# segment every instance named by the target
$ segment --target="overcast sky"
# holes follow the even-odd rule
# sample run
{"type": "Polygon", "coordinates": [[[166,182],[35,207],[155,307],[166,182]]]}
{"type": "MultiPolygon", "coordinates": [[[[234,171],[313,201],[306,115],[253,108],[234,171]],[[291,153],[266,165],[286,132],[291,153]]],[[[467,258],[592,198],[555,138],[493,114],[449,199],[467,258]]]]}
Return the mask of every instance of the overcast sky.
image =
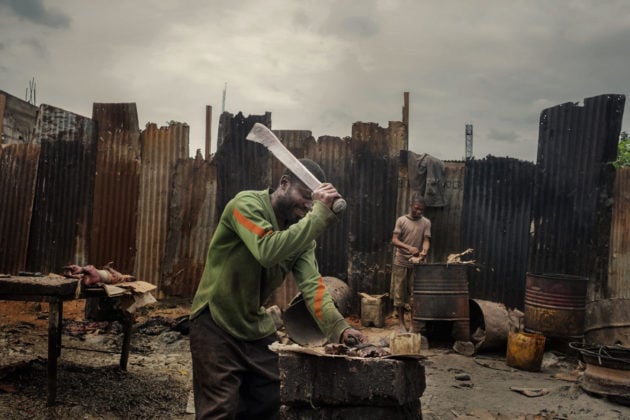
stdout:
{"type": "MultiPolygon", "coordinates": [[[[136,102],[141,129],[150,121],[162,126],[173,120],[190,124],[190,152],[204,148],[205,105],[213,105],[213,152],[224,88],[227,83],[225,111],[256,116],[271,111],[273,129],[309,129],[315,135],[350,136],[353,121],[374,122],[386,127],[389,121],[402,121],[403,92],[410,92],[410,151],[429,154],[444,160],[460,160],[465,154],[465,123],[474,125],[474,157],[507,156],[536,161],[539,115],[544,108],[608,93],[627,95],[630,88],[630,1],[580,0],[471,1],[367,0],[152,0],[0,0],[0,89],[24,100],[30,79],[35,78],[38,105],[45,103],[91,118],[93,102],[136,102]]],[[[624,113],[623,130],[630,130],[629,110],[624,113]]]]}

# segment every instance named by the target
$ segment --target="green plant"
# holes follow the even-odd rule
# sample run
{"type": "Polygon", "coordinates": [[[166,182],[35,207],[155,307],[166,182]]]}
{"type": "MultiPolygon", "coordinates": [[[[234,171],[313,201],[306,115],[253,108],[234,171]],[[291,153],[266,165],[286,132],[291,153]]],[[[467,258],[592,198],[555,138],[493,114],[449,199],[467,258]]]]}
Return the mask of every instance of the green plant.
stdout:
{"type": "Polygon", "coordinates": [[[618,153],[617,160],[612,164],[617,168],[626,166],[630,166],[630,135],[625,131],[621,131],[618,147],[618,153]]]}

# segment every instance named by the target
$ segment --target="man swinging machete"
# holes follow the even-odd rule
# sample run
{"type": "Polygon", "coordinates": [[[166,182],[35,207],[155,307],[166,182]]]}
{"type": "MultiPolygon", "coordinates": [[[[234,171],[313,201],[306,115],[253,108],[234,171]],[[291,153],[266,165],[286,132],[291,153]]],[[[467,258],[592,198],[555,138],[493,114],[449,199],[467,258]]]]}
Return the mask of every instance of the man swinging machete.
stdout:
{"type": "Polygon", "coordinates": [[[318,164],[308,159],[297,160],[264,125],[256,123],[246,139],[263,143],[287,167],[276,189],[240,192],[227,204],[210,243],[204,271],[191,307],[190,342],[193,365],[193,384],[196,419],[251,418],[277,419],[280,405],[278,355],[267,347],[278,339],[273,319],[262,306],[274,289],[280,286],[287,274],[291,271],[312,317],[329,341],[353,346],[367,341],[361,332],[351,328],[336,308],[325,286],[315,258],[315,239],[337,220],[339,214],[345,207],[345,202],[332,184],[318,181],[324,179],[324,172],[318,164]]]}

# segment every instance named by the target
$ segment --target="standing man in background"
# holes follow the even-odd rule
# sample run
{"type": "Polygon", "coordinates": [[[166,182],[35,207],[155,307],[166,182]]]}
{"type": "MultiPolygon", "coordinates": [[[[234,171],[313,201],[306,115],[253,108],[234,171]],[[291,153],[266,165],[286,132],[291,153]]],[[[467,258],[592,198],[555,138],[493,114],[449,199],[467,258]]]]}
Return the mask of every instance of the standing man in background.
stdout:
{"type": "MultiPolygon", "coordinates": [[[[191,306],[190,323],[190,343],[193,366],[193,389],[197,419],[277,419],[280,406],[280,385],[278,355],[269,349],[269,345],[278,340],[273,319],[263,306],[274,290],[282,284],[286,275],[291,272],[314,320],[330,342],[354,346],[365,341],[365,337],[349,325],[338,311],[325,286],[315,258],[316,238],[336,222],[338,217],[331,209],[334,199],[341,197],[332,184],[324,183],[312,192],[291,172],[285,171],[276,190],[241,191],[226,205],[210,244],[203,274],[191,306]]],[[[324,172],[318,164],[308,158],[299,160],[320,180],[324,181],[324,172]]]]}
{"type": "Polygon", "coordinates": [[[413,281],[414,263],[424,262],[430,247],[431,229],[431,221],[423,215],[426,205],[421,197],[415,197],[411,199],[409,214],[399,217],[396,221],[393,233],[392,244],[396,249],[392,271],[390,293],[399,321],[399,327],[402,332],[408,331],[405,322],[405,309],[411,310],[411,299],[413,292],[413,281]]]}

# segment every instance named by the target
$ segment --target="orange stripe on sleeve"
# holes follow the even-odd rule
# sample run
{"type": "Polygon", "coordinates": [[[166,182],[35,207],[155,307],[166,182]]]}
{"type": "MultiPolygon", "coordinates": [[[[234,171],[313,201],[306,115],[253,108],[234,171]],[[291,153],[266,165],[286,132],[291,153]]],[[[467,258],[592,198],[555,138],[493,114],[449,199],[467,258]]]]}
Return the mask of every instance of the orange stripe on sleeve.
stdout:
{"type": "Polygon", "coordinates": [[[318,286],[315,294],[314,305],[315,316],[321,321],[323,317],[322,311],[323,299],[325,291],[325,285],[321,276],[320,276],[318,280],[318,286]]]}
{"type": "Polygon", "coordinates": [[[266,234],[265,230],[248,219],[241,213],[234,207],[233,214],[238,223],[246,229],[255,234],[256,236],[261,237],[266,234]]]}

